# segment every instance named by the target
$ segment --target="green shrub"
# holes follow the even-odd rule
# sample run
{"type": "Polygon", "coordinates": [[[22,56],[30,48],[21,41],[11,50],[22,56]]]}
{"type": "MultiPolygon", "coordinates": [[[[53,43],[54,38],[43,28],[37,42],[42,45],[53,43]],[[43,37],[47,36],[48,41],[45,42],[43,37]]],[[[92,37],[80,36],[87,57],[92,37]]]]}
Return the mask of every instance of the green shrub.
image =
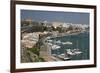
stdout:
{"type": "Polygon", "coordinates": [[[40,62],[44,62],[45,61],[44,58],[40,57],[39,58],[40,62]]]}
{"type": "Polygon", "coordinates": [[[29,50],[35,54],[39,56],[39,53],[40,49],[35,47],[33,48],[28,48],[28,50],[29,50]]]}
{"type": "Polygon", "coordinates": [[[35,58],[35,62],[45,62],[45,60],[43,58],[39,57],[37,58],[35,58]]]}

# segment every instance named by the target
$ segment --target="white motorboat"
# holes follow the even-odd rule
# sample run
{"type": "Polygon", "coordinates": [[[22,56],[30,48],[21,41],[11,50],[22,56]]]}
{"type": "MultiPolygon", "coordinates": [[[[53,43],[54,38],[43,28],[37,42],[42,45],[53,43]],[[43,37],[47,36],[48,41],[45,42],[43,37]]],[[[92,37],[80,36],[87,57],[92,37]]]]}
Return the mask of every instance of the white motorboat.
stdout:
{"type": "Polygon", "coordinates": [[[52,37],[47,37],[47,39],[50,39],[52,37]]]}
{"type": "Polygon", "coordinates": [[[47,42],[52,42],[54,40],[49,40],[51,39],[47,40],[47,42]]]}
{"type": "Polygon", "coordinates": [[[73,43],[69,41],[65,42],[62,42],[62,44],[66,44],[71,45],[73,43]]]}
{"type": "Polygon", "coordinates": [[[55,42],[59,44],[61,43],[63,43],[59,40],[55,42]]]}
{"type": "Polygon", "coordinates": [[[76,55],[76,54],[73,50],[69,49],[67,49],[66,52],[70,55],[76,55]]]}
{"type": "Polygon", "coordinates": [[[51,46],[54,44],[50,43],[46,43],[51,46]]]}
{"type": "Polygon", "coordinates": [[[61,46],[56,45],[52,45],[52,50],[55,50],[61,48],[61,46]]]}

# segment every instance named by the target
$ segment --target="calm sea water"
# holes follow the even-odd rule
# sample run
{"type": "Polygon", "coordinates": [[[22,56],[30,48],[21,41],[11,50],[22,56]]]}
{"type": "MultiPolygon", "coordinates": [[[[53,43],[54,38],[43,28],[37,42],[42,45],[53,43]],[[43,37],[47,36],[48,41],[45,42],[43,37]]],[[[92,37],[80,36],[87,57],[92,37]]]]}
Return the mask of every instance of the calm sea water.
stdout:
{"type": "Polygon", "coordinates": [[[56,41],[60,40],[61,42],[65,42],[69,41],[73,43],[71,45],[65,44],[55,44],[61,46],[61,48],[54,50],[52,50],[52,54],[63,54],[66,49],[77,49],[75,48],[81,49],[79,50],[83,52],[82,53],[78,55],[72,56],[71,60],[88,60],[89,58],[89,32],[83,32],[85,33],[81,33],[76,35],[62,36],[64,37],[50,38],[54,41],[56,41]]]}

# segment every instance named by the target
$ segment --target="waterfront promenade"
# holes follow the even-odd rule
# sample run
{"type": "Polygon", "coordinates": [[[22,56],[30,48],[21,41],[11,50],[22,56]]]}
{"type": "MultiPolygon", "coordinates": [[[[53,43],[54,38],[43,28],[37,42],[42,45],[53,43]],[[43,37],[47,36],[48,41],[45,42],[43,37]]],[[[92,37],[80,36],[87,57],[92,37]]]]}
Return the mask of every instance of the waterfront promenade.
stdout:
{"type": "Polygon", "coordinates": [[[40,49],[40,53],[39,51],[40,55],[40,57],[44,58],[44,59],[46,62],[51,61],[61,61],[63,60],[57,57],[53,56],[51,50],[52,50],[52,46],[50,45],[46,42],[45,41],[49,38],[47,37],[43,37],[41,40],[43,44],[40,49]]]}

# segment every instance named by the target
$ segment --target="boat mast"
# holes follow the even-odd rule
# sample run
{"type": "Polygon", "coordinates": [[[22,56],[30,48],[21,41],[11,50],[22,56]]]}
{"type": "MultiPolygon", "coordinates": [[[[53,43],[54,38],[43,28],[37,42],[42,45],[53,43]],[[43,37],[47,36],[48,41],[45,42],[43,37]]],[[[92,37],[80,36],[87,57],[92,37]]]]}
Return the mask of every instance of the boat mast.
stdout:
{"type": "Polygon", "coordinates": [[[77,42],[77,48],[76,48],[78,51],[78,39],[77,42]]]}
{"type": "Polygon", "coordinates": [[[68,54],[66,50],[65,49],[64,55],[65,53],[65,58],[68,57],[68,54]]]}

